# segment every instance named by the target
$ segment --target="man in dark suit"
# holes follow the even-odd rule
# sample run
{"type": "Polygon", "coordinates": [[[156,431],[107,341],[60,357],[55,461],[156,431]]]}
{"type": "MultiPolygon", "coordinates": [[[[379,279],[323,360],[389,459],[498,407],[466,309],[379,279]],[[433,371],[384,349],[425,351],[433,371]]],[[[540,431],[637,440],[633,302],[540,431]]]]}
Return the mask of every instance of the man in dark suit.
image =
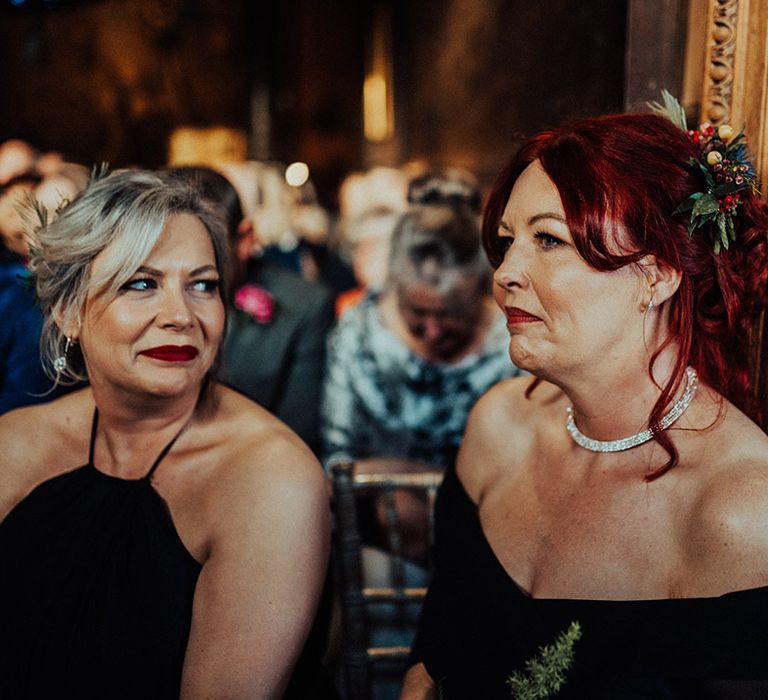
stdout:
{"type": "Polygon", "coordinates": [[[226,214],[234,274],[234,293],[228,303],[228,326],[222,348],[218,379],[256,401],[291,427],[315,452],[319,453],[319,408],[325,361],[325,342],[327,333],[334,321],[334,296],[324,285],[311,282],[277,264],[253,255],[259,250],[257,235],[251,220],[244,217],[237,191],[225,176],[214,170],[203,167],[179,167],[168,171],[172,177],[181,178],[199,188],[204,196],[220,206],[226,214]]]}
{"type": "Polygon", "coordinates": [[[220,379],[264,406],[291,427],[317,453],[319,449],[319,409],[325,359],[325,337],[334,320],[334,300],[330,291],[320,284],[310,282],[274,263],[258,259],[241,260],[242,270],[241,285],[253,285],[268,292],[272,299],[272,314],[254,315],[232,304],[229,311],[227,330],[223,345],[220,379]]]}

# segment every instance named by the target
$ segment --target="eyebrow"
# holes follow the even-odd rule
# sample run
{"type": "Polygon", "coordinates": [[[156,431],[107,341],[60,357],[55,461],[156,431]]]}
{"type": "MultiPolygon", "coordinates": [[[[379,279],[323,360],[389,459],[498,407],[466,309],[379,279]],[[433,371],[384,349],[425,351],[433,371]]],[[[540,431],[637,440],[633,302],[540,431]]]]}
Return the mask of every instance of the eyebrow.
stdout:
{"type": "MultiPolygon", "coordinates": [[[[146,266],[140,266],[134,274],[140,273],[149,275],[155,277],[162,277],[163,275],[162,271],[146,266]]],[[[191,271],[190,276],[195,276],[212,271],[214,272],[218,272],[217,268],[211,264],[207,264],[191,271]]]]}
{"type": "MultiPolygon", "coordinates": [[[[526,223],[530,226],[534,225],[542,220],[551,219],[563,224],[567,226],[567,222],[565,218],[558,213],[550,212],[546,212],[537,214],[529,218],[526,223]]],[[[499,226],[505,230],[511,232],[511,227],[503,220],[499,222],[499,226]]]]}
{"type": "Polygon", "coordinates": [[[532,225],[541,220],[548,219],[552,219],[561,223],[567,224],[565,218],[559,214],[550,212],[538,214],[529,218],[527,224],[532,225]]]}

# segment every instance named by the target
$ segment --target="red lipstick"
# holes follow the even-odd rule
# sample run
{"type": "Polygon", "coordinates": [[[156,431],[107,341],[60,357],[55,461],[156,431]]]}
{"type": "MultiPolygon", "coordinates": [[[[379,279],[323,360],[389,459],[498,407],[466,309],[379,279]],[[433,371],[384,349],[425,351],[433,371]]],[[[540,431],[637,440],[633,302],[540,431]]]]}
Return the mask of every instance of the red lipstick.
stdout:
{"type": "Polygon", "coordinates": [[[140,354],[151,358],[168,362],[185,362],[193,360],[198,355],[198,351],[194,346],[188,345],[163,345],[143,350],[140,354]]]}
{"type": "Polygon", "coordinates": [[[533,315],[523,310],[516,307],[506,307],[505,310],[508,324],[528,323],[540,321],[542,320],[538,317],[533,315]]]}

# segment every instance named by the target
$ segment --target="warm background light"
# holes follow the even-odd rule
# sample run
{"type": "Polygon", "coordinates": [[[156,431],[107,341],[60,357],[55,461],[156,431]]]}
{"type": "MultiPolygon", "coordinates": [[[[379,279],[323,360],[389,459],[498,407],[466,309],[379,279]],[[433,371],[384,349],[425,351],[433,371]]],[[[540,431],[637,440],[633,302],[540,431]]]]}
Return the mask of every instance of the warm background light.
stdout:
{"type": "Polygon", "coordinates": [[[287,183],[291,186],[296,187],[300,187],[306,183],[309,177],[309,169],[306,163],[300,162],[293,162],[285,169],[285,178],[287,183]]]}
{"type": "Polygon", "coordinates": [[[247,147],[247,137],[244,131],[225,127],[198,128],[188,127],[179,127],[172,132],[169,143],[168,161],[169,165],[206,165],[214,167],[227,163],[243,161],[246,157],[247,147]]]}
{"type": "Polygon", "coordinates": [[[391,131],[387,115],[387,98],[386,79],[381,75],[371,74],[365,77],[364,86],[364,121],[366,138],[371,141],[378,142],[382,141],[389,137],[391,131]]]}
{"type": "Polygon", "coordinates": [[[379,6],[375,16],[372,34],[368,67],[363,84],[363,110],[364,132],[366,139],[373,143],[383,143],[394,136],[394,81],[391,30],[391,18],[388,11],[383,6],[379,6]]]}

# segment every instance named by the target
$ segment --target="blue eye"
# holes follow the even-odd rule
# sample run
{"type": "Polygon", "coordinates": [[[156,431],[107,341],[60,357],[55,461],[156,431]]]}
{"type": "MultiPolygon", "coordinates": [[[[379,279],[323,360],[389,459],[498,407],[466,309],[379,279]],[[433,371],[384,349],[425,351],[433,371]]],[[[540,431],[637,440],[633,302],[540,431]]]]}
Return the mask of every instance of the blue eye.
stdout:
{"type": "Polygon", "coordinates": [[[192,287],[194,291],[212,294],[218,290],[220,283],[218,279],[201,279],[193,282],[192,287]]]}
{"type": "Polygon", "coordinates": [[[139,278],[130,280],[121,287],[121,290],[145,291],[156,288],[157,284],[155,280],[151,278],[139,278]]]}
{"type": "Polygon", "coordinates": [[[542,248],[548,249],[549,248],[555,248],[565,244],[561,239],[545,232],[536,232],[535,237],[539,242],[542,248]]]}

